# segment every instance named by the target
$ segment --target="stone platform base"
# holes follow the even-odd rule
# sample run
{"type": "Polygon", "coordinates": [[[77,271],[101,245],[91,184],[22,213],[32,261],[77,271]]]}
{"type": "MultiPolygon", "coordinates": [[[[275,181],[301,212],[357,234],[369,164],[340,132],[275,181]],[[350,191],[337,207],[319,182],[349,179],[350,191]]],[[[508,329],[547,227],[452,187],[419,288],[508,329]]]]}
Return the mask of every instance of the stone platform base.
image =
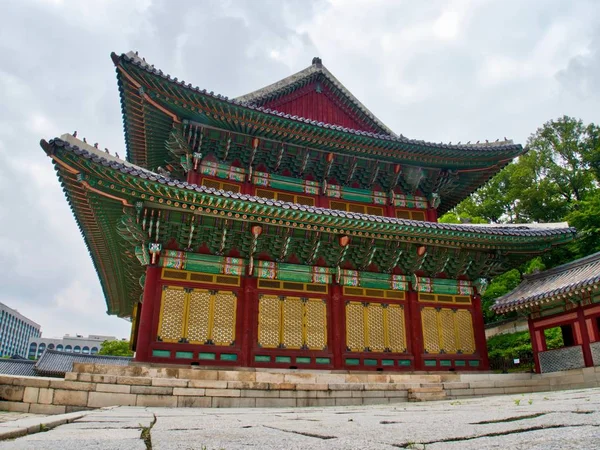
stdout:
{"type": "Polygon", "coordinates": [[[75,364],[72,372],[66,374],[65,379],[34,377],[0,376],[0,410],[48,414],[55,414],[111,406],[206,407],[273,407],[362,405],[451,399],[492,395],[536,392],[600,386],[600,367],[545,374],[418,373],[398,374],[263,369],[219,370],[212,368],[166,368],[146,366],[119,366],[84,364],[75,364]]]}

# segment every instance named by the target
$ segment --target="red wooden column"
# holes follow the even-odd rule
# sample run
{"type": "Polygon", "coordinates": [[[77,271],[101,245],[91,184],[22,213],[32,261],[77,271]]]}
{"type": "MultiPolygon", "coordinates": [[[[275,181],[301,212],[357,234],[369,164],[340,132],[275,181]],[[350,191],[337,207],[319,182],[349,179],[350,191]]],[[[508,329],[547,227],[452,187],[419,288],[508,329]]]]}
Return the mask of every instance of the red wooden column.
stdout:
{"type": "Polygon", "coordinates": [[[485,335],[485,326],[481,304],[481,299],[480,295],[476,294],[472,296],[473,308],[473,326],[475,337],[475,343],[481,357],[481,363],[480,370],[489,370],[489,361],[487,349],[487,345],[485,335]]]}
{"type": "Polygon", "coordinates": [[[408,298],[407,307],[408,310],[406,316],[407,330],[411,337],[410,339],[411,345],[409,349],[414,358],[414,370],[425,370],[423,359],[424,350],[421,315],[418,299],[418,294],[414,291],[407,291],[407,300],[408,298]]]}
{"type": "Polygon", "coordinates": [[[330,345],[333,353],[333,364],[335,369],[340,369],[344,367],[343,354],[345,347],[345,320],[344,303],[342,290],[342,286],[335,284],[331,284],[331,322],[332,332],[331,334],[333,341],[330,345]]]}
{"type": "Polygon", "coordinates": [[[593,358],[590,346],[590,338],[587,327],[585,322],[585,318],[583,309],[580,304],[577,307],[577,323],[581,332],[575,334],[580,336],[580,340],[579,344],[582,346],[584,361],[586,367],[594,367],[593,358]]]}
{"type": "Polygon", "coordinates": [[[539,352],[542,351],[541,346],[541,339],[539,335],[540,331],[536,332],[532,318],[528,318],[528,322],[530,337],[531,342],[534,360],[535,372],[537,373],[541,373],[539,361],[539,352]]]}
{"type": "Polygon", "coordinates": [[[141,362],[149,361],[150,356],[150,345],[154,338],[153,321],[154,314],[158,301],[158,284],[160,273],[160,267],[148,265],[146,269],[146,276],[144,285],[143,300],[141,308],[140,321],[138,331],[135,360],[141,362]]]}
{"type": "Polygon", "coordinates": [[[241,301],[243,306],[242,313],[242,322],[241,363],[240,365],[247,367],[252,365],[252,350],[254,342],[257,340],[257,334],[258,320],[255,312],[258,304],[257,289],[257,279],[253,277],[245,276],[242,279],[243,292],[241,301]]]}

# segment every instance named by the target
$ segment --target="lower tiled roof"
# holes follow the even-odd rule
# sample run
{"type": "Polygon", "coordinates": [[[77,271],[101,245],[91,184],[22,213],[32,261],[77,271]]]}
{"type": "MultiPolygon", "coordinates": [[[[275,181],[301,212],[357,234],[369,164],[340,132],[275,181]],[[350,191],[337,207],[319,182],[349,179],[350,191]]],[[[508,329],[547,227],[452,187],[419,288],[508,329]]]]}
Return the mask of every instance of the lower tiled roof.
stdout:
{"type": "Polygon", "coordinates": [[[35,361],[28,360],[22,359],[0,359],[0,374],[5,375],[30,376],[35,376],[37,375],[34,369],[35,361]]]}
{"type": "Polygon", "coordinates": [[[131,358],[127,357],[112,356],[79,354],[73,353],[68,353],[55,350],[45,350],[45,351],[35,365],[35,371],[38,376],[49,376],[64,377],[65,373],[73,371],[73,363],[88,363],[97,364],[120,365],[129,365],[131,358]]]}
{"type": "Polygon", "coordinates": [[[526,308],[563,297],[579,294],[586,290],[594,290],[600,288],[600,252],[588,256],[540,273],[531,275],[525,275],[524,280],[515,290],[497,299],[492,307],[496,312],[501,313],[513,310],[526,308]]]}

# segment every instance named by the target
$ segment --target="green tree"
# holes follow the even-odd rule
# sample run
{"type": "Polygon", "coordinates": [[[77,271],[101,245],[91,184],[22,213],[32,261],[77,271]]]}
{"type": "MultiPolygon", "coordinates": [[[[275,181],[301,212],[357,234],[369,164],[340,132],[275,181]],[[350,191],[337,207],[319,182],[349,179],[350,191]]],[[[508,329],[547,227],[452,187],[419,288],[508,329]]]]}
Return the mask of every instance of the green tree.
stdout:
{"type": "Polygon", "coordinates": [[[98,353],[99,355],[122,356],[133,356],[133,352],[130,350],[130,346],[129,341],[121,340],[113,340],[111,341],[107,340],[102,343],[100,351],[98,353]]]}
{"type": "Polygon", "coordinates": [[[454,210],[440,218],[440,222],[459,223],[466,219],[472,223],[490,222],[495,223],[542,223],[566,221],[578,230],[580,238],[569,245],[558,247],[515,270],[506,273],[492,279],[482,299],[486,323],[511,316],[495,316],[489,309],[495,299],[509,292],[520,282],[522,274],[556,266],[600,250],[600,128],[594,124],[584,125],[582,121],[568,116],[547,122],[528,138],[526,148],[527,152],[502,170],[485,185],[458,205],[454,210]]]}

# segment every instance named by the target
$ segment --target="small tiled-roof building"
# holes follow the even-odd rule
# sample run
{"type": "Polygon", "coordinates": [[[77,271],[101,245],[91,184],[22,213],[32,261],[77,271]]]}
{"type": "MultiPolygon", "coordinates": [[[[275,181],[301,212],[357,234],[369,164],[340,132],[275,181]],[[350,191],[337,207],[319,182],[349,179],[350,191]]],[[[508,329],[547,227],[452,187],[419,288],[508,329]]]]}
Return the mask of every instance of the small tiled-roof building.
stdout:
{"type": "Polygon", "coordinates": [[[497,299],[492,309],[498,313],[518,311],[528,315],[530,331],[537,372],[544,372],[589,366],[600,365],[600,252],[588,256],[540,273],[525,276],[523,282],[513,291],[497,299]],[[560,327],[562,331],[564,347],[559,349],[547,350],[544,330],[560,327]]]}

